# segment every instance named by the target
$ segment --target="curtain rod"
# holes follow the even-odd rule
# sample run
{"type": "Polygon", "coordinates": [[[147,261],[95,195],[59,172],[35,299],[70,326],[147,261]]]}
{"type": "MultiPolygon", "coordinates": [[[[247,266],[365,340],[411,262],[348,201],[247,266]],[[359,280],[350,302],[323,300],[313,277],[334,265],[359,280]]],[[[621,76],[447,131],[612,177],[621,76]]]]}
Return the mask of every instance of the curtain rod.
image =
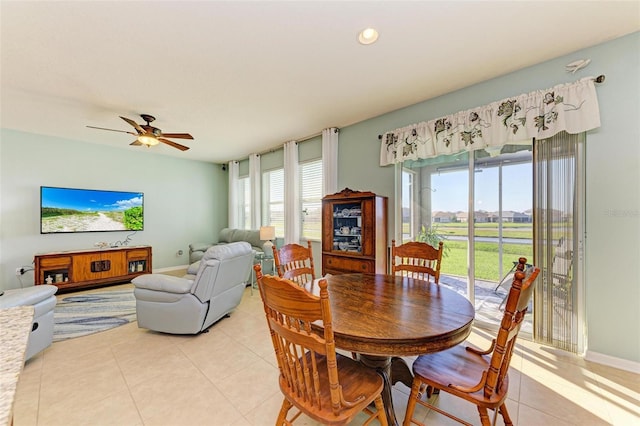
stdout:
{"type": "MultiPolygon", "coordinates": [[[[605,77],[606,78],[604,74],[602,74],[592,79],[595,83],[602,83],[605,81],[605,77]]],[[[381,140],[383,136],[382,134],[379,134],[378,137],[379,140],[381,140]]]]}
{"type": "MultiPolygon", "coordinates": [[[[299,139],[295,139],[296,144],[297,143],[306,141],[322,135],[322,132],[317,132],[319,133],[312,134],[299,139]]],[[[257,153],[257,155],[262,155],[276,151],[283,148],[283,145],[279,145],[271,148],[257,153]]],[[[341,130],[339,128],[335,128],[335,132],[337,133],[341,130]]]]}
{"type": "MultiPolygon", "coordinates": [[[[269,153],[271,153],[283,148],[284,145],[279,145],[257,153],[256,154],[260,156],[269,153]]],[[[311,135],[310,135],[300,139],[295,139],[295,143],[302,142],[303,142],[322,135],[322,132],[321,132],[311,135]]]]}
{"type": "MultiPolygon", "coordinates": [[[[278,150],[283,148],[283,145],[279,145],[257,153],[255,154],[260,156],[269,153],[274,152],[278,150]]],[[[322,131],[308,136],[306,136],[300,139],[295,139],[296,143],[300,142],[304,142],[311,139],[322,135],[322,131]]],[[[335,130],[336,133],[339,133],[340,129],[336,127],[335,130]]],[[[232,161],[236,161],[238,162],[242,160],[230,160],[232,161]]]]}

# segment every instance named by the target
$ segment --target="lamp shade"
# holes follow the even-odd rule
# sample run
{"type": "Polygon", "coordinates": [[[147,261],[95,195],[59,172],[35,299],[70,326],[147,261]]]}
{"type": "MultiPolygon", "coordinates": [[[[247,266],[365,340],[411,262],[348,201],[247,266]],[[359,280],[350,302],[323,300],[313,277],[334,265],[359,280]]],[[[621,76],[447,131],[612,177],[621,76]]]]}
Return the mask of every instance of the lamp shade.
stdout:
{"type": "Polygon", "coordinates": [[[260,229],[260,239],[262,240],[266,240],[270,241],[275,239],[275,227],[273,226],[262,226],[260,229]]]}

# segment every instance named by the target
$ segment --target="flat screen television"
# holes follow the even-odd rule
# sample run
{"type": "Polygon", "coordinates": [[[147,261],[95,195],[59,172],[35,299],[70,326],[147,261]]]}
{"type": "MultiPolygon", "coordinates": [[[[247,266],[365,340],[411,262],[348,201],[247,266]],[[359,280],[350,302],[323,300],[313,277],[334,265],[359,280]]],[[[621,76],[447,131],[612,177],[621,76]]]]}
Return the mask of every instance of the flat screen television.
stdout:
{"type": "Polygon", "coordinates": [[[41,186],[40,201],[41,234],[58,233],[127,231],[142,231],[144,226],[144,195],[140,192],[131,192],[54,187],[41,186]]]}

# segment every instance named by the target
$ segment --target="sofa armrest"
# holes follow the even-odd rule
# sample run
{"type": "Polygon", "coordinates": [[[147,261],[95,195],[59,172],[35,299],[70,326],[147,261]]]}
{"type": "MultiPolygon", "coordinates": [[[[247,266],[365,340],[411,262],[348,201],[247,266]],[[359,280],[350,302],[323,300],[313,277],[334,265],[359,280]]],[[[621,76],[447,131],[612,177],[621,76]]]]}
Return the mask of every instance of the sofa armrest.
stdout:
{"type": "Polygon", "coordinates": [[[141,275],[133,279],[132,282],[136,288],[140,288],[171,293],[182,294],[189,293],[194,281],[183,278],[161,274],[144,274],[146,275],[141,275]]]}
{"type": "Polygon", "coordinates": [[[197,243],[193,243],[189,244],[189,247],[191,252],[198,251],[205,251],[213,245],[213,243],[195,242],[197,243]]]}

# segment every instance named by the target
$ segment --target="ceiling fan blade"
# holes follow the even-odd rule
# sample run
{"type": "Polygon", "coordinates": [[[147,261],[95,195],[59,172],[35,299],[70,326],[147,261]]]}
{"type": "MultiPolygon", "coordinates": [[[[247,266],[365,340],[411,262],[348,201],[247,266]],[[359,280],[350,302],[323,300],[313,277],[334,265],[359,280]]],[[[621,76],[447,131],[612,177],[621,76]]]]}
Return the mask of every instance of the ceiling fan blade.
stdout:
{"type": "Polygon", "coordinates": [[[130,144],[130,145],[134,146],[138,146],[143,145],[141,142],[136,139],[135,141],[130,144]]]}
{"type": "Polygon", "coordinates": [[[130,134],[137,136],[137,134],[129,131],[118,130],[114,129],[104,128],[100,127],[90,126],[87,125],[86,127],[96,129],[105,130],[109,131],[125,133],[130,134]]]}
{"type": "Polygon", "coordinates": [[[185,151],[189,149],[189,147],[173,142],[163,138],[158,138],[159,141],[173,147],[178,149],[182,151],[185,151]]]}
{"type": "Polygon", "coordinates": [[[193,136],[187,133],[164,133],[163,132],[162,137],[169,138],[188,139],[194,140],[193,136]]]}
{"type": "Polygon", "coordinates": [[[119,117],[122,119],[132,126],[137,130],[139,134],[143,134],[147,133],[145,131],[139,124],[132,120],[122,116],[119,117]]]}

